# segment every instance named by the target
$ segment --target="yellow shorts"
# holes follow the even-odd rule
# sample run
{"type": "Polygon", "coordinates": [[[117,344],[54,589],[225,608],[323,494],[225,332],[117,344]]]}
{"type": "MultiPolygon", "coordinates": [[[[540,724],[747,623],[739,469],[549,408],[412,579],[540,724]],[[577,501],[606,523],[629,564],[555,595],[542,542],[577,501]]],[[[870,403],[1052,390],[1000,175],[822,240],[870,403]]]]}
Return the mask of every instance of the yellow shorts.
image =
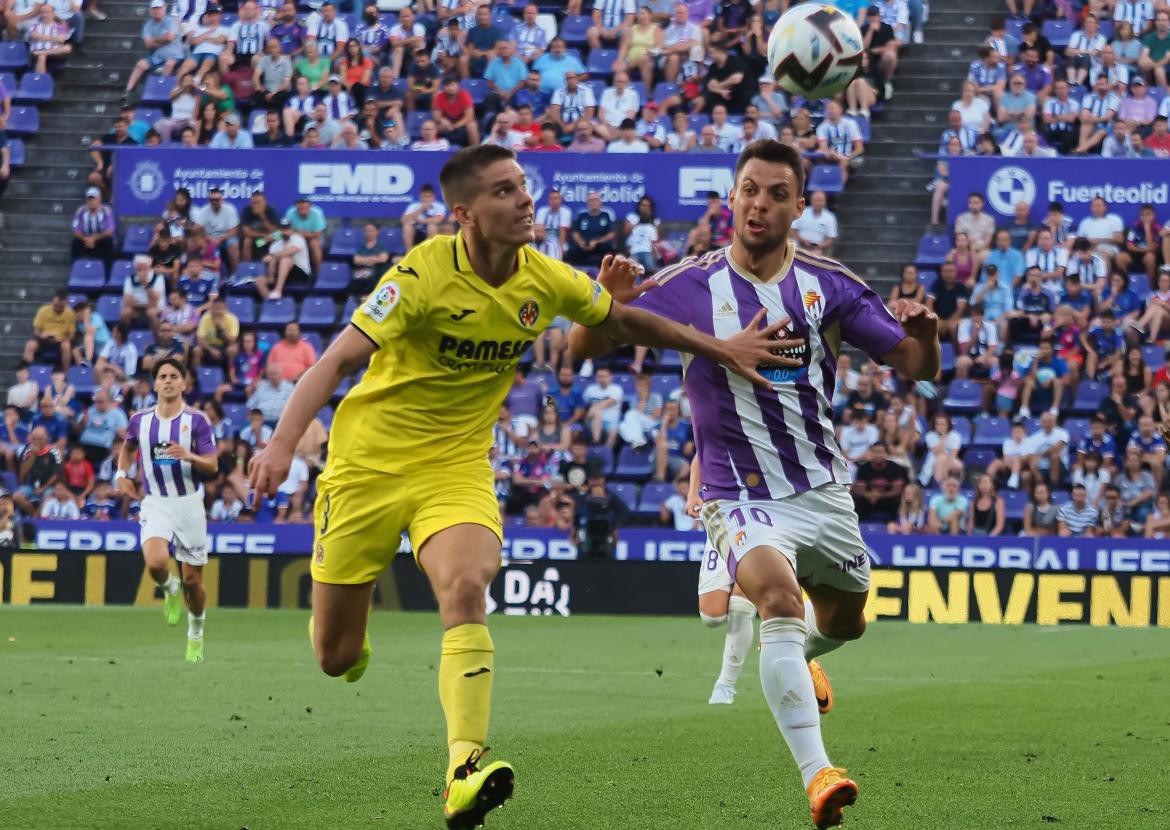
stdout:
{"type": "Polygon", "coordinates": [[[416,557],[424,542],[440,530],[464,523],[484,525],[502,539],[502,529],[492,470],[486,460],[479,464],[453,466],[430,471],[413,472],[407,477],[378,472],[332,455],[318,481],[318,491],[315,504],[315,535],[311,571],[314,581],[332,584],[359,584],[375,580],[388,566],[398,550],[402,532],[407,530],[416,557]]]}

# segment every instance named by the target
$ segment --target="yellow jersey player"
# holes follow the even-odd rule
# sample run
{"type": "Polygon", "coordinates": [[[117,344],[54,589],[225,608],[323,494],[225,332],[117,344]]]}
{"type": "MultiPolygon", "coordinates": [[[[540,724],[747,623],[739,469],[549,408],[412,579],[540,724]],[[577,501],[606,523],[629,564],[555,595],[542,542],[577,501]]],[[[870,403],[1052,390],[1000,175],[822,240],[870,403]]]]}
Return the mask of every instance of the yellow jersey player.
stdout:
{"type": "MultiPolygon", "coordinates": [[[[438,236],[419,245],[387,273],[323,356],[299,381],[266,450],[254,459],[249,477],[255,492],[272,495],[287,473],[297,440],[343,379],[369,364],[364,376],[339,405],[331,432],[327,465],[318,482],[311,573],[313,580],[310,634],[321,669],[354,682],[365,672],[370,652],[367,623],[374,582],[394,557],[402,531],[408,531],[417,562],[434,589],[444,630],[439,667],[439,695],[447,724],[448,762],[444,811],[448,828],[475,828],[514,791],[514,771],[505,761],[483,764],[494,666],[493,644],[485,623],[485,591],[500,567],[502,530],[488,457],[493,427],[521,356],[558,314],[619,340],[702,354],[763,385],[757,365],[776,362],[774,336],[784,322],[760,329],[762,314],[734,338],[720,340],[652,314],[617,304],[597,281],[529,247],[534,240],[534,203],[512,150],[486,145],[459,150],[446,162],[440,174],[441,191],[461,230],[454,236],[438,236]]],[[[605,274],[632,272],[638,267],[620,256],[603,262],[605,274]]]]}

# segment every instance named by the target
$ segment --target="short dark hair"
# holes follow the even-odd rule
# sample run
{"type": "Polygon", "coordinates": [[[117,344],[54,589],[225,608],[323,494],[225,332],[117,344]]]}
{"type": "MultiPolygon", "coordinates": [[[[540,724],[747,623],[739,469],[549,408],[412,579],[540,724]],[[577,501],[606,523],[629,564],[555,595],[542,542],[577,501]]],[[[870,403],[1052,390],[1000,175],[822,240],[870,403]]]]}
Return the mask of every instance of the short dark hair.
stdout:
{"type": "Polygon", "coordinates": [[[442,167],[439,178],[440,186],[445,201],[448,206],[467,201],[472,196],[477,185],[477,176],[485,168],[499,161],[516,159],[516,154],[511,149],[494,145],[479,145],[462,149],[453,154],[442,167]]]}
{"type": "Polygon", "coordinates": [[[782,164],[789,167],[792,171],[798,198],[803,195],[804,187],[803,161],[799,152],[792,147],[772,139],[763,139],[751,143],[741,152],[736,164],[734,177],[737,182],[743,169],[749,161],[754,159],[769,163],[782,164]]]}
{"type": "Polygon", "coordinates": [[[54,299],[68,300],[69,294],[67,290],[62,288],[55,291],[53,295],[54,299]]]}
{"type": "Polygon", "coordinates": [[[172,366],[177,370],[182,378],[186,378],[188,375],[187,367],[178,358],[172,357],[164,357],[155,363],[152,369],[152,379],[156,380],[160,371],[167,366],[172,366]]]}

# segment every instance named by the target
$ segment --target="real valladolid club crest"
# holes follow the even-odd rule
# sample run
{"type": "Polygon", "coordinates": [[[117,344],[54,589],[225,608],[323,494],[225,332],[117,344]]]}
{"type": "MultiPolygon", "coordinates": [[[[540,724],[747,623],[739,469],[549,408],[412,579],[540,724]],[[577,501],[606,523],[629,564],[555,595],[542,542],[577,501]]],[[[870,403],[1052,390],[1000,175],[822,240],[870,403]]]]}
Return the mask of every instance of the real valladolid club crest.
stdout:
{"type": "Polygon", "coordinates": [[[148,202],[156,200],[162,193],[165,185],[165,181],[161,166],[156,161],[139,161],[135,166],[130,176],[129,182],[132,193],[139,201],[148,202]]]}
{"type": "Polygon", "coordinates": [[[536,166],[530,165],[526,165],[522,168],[526,181],[526,187],[529,194],[532,198],[534,202],[539,201],[545,190],[545,184],[541,172],[536,166]]]}
{"type": "Polygon", "coordinates": [[[809,290],[804,293],[802,298],[803,304],[806,310],[806,316],[808,320],[813,321],[819,320],[823,314],[824,304],[824,298],[815,290],[809,290]]]}
{"type": "Polygon", "coordinates": [[[535,324],[539,315],[539,307],[537,303],[534,299],[528,299],[520,308],[518,314],[518,321],[526,328],[532,328],[535,324]]]}

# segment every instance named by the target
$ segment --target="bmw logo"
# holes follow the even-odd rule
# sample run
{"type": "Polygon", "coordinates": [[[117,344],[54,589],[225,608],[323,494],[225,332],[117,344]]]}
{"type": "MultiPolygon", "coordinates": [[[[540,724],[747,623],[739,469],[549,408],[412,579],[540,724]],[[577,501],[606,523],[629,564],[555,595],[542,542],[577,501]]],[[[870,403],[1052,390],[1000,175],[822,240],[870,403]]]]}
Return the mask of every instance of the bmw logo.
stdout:
{"type": "Polygon", "coordinates": [[[995,211],[1004,216],[1012,216],[1018,203],[1025,202],[1031,205],[1036,198],[1036,186],[1032,175],[1026,170],[1017,166],[1006,166],[995,171],[988,180],[987,193],[989,204],[995,211]]]}

